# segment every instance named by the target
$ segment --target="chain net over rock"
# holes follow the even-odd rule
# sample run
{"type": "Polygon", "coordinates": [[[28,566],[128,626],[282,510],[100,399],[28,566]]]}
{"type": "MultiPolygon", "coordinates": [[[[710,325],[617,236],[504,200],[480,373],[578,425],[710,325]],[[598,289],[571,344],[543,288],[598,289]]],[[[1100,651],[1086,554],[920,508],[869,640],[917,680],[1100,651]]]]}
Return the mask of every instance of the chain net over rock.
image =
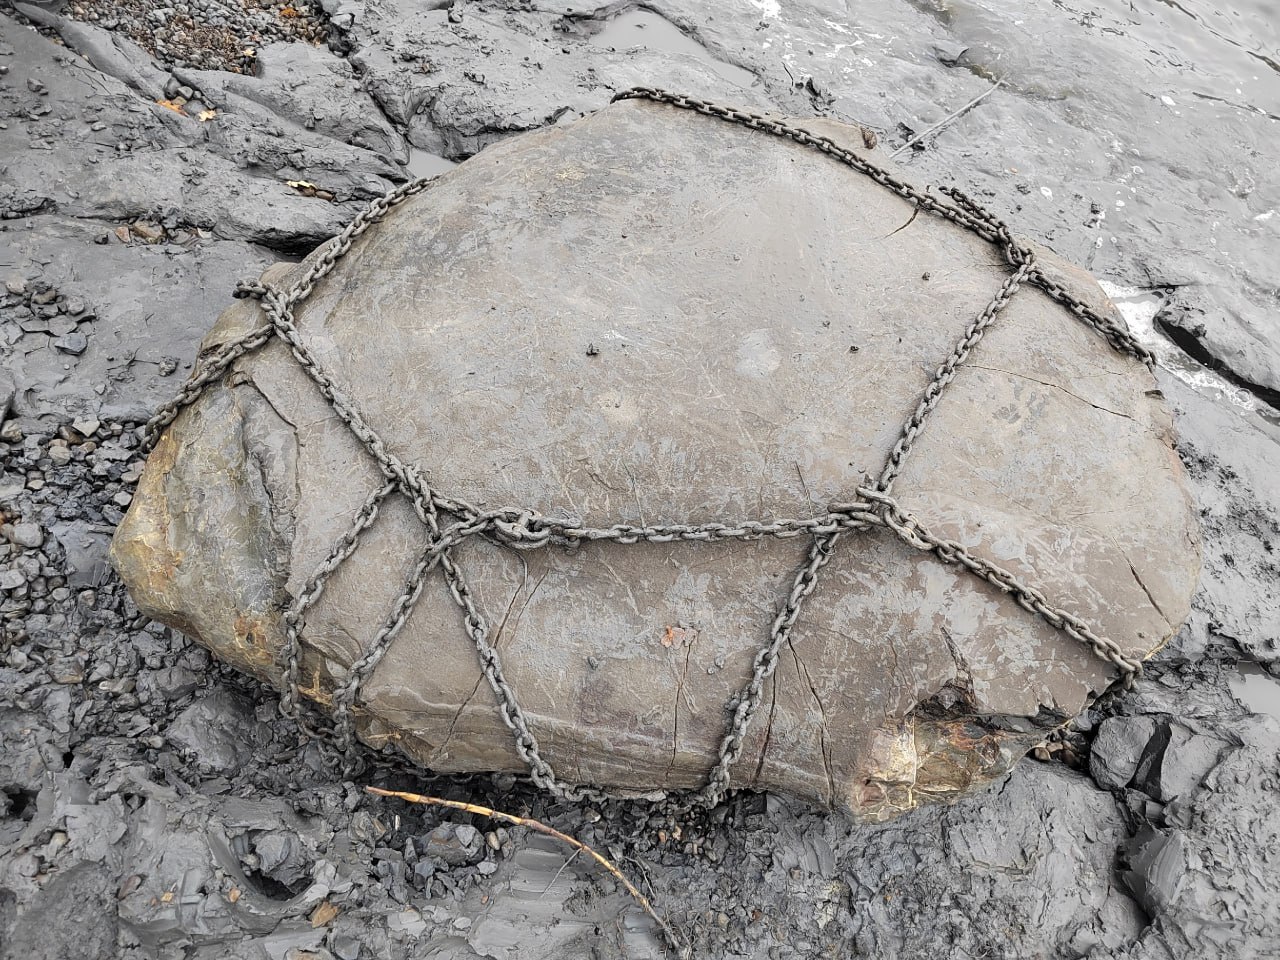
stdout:
{"type": "Polygon", "coordinates": [[[600,797],[595,787],[571,782],[548,761],[494,644],[494,627],[482,611],[457,556],[457,548],[474,537],[523,551],[605,542],[616,546],[803,538],[809,546],[771,623],[759,625],[759,642],[745,686],[728,702],[723,736],[697,800],[711,806],[721,801],[734,781],[734,768],[780,658],[830,559],[854,538],[890,537],[907,550],[927,554],[964,577],[979,578],[1111,666],[1116,684],[1128,688],[1141,673],[1141,662],[1052,595],[1046,586],[976,555],[962,543],[937,533],[906,510],[895,496],[895,483],[953,380],[1015,297],[1028,287],[1037,287],[1135,364],[1153,365],[1152,355],[1125,330],[1054,280],[1031,249],[1015,240],[1005,223],[958,190],[922,191],[834,141],[787,122],[651,88],[635,88],[614,98],[650,101],[802,145],[875,182],[923,212],[949,221],[986,241],[1007,267],[1006,277],[960,334],[950,353],[938,366],[877,475],[866,477],[852,498],[807,517],[731,516],[716,522],[595,525],[518,506],[494,508],[460,499],[432,485],[418,467],[399,456],[309,347],[295,323],[295,312],[357,242],[399,204],[431,187],[431,179],[410,182],[374,202],[314,257],[305,273],[283,288],[262,282],[242,283],[237,296],[257,299],[264,323],[203,353],[187,385],[148,423],[145,443],[149,449],[184,410],[229,374],[236,363],[275,339],[283,343],[327,404],[373,460],[383,478],[283,613],[284,646],[279,658],[282,712],[306,724],[301,664],[307,616],[337,572],[360,550],[362,539],[392,498],[404,497],[427,535],[396,599],[342,679],[326,696],[332,726],[315,732],[335,741],[349,759],[347,773],[356,771],[354,715],[362,703],[362,687],[396,640],[432,577],[442,576],[520,757],[536,785],[559,797],[576,799],[600,797]]]}

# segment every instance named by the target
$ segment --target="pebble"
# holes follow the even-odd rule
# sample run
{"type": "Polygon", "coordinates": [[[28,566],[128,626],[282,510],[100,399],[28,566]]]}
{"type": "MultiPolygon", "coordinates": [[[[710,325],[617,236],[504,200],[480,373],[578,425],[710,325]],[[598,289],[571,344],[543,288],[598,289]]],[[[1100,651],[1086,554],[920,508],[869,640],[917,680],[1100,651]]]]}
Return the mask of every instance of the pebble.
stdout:
{"type": "Polygon", "coordinates": [[[27,582],[26,576],[21,570],[15,569],[0,571],[0,590],[9,591],[17,590],[25,586],[27,582]]]}
{"type": "Polygon", "coordinates": [[[57,338],[53,342],[54,346],[63,352],[74,355],[81,355],[87,347],[87,338],[85,334],[76,331],[57,338]]]}
{"type": "Polygon", "coordinates": [[[12,531],[9,535],[9,539],[15,544],[32,549],[38,548],[44,543],[44,533],[38,524],[27,522],[20,522],[13,525],[12,531]]]}
{"type": "Polygon", "coordinates": [[[481,853],[484,841],[479,831],[470,825],[462,824],[444,823],[433,829],[426,837],[423,852],[425,856],[437,858],[451,865],[458,865],[471,862],[481,853]]]}
{"type": "Polygon", "coordinates": [[[157,243],[164,239],[164,231],[162,227],[148,221],[138,221],[129,226],[133,235],[146,242],[151,243],[157,243]]]}
{"type": "MultiPolygon", "coordinates": [[[[67,8],[71,18],[124,33],[167,66],[181,69],[185,67],[253,73],[256,60],[254,44],[292,40],[318,44],[327,40],[328,24],[320,3],[314,1],[293,3],[235,0],[197,0],[193,2],[153,3],[122,5],[116,0],[81,0],[67,8]]],[[[163,86],[166,98],[200,93],[171,76],[163,86]]]]}
{"type": "Polygon", "coordinates": [[[158,671],[153,678],[156,691],[162,695],[166,700],[177,700],[195,691],[200,683],[196,674],[191,670],[181,666],[172,666],[158,671]]]}
{"type": "Polygon", "coordinates": [[[51,461],[56,465],[62,466],[67,464],[72,458],[72,453],[65,441],[60,440],[56,440],[50,443],[47,453],[51,461]]]}

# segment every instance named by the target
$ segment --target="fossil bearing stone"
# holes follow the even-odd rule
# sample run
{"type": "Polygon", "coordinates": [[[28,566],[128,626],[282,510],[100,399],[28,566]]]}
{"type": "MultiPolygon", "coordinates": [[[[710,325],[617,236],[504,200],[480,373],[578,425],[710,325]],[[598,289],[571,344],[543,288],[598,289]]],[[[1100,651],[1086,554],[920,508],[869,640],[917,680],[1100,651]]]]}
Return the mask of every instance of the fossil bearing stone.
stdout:
{"type": "MultiPolygon", "coordinates": [[[[1011,274],[1001,248],[809,146],[665,105],[628,99],[572,124],[512,138],[479,154],[385,214],[291,312],[299,339],[347,405],[443,498],[516,519],[549,518],[559,530],[822,517],[877,477],[938,369],[1011,274]]],[[[1200,567],[1197,530],[1165,403],[1150,372],[1033,283],[1024,282],[962,361],[900,467],[892,495],[925,531],[1024,581],[1136,662],[1160,649],[1186,617],[1200,567]]],[[[872,820],[956,796],[999,775],[1116,679],[1116,667],[994,585],[877,522],[839,535],[769,674],[732,770],[733,786],[779,791],[872,820]]],[[[449,548],[542,755],[562,780],[631,795],[702,787],[715,764],[736,704],[812,546],[812,536],[707,542],[556,541],[519,550],[493,525],[449,548]]],[[[224,659],[275,685],[285,681],[286,612],[386,478],[280,337],[242,356],[159,436],[112,553],[140,608],[194,636],[224,659]]],[[[444,574],[435,566],[382,658],[360,684],[353,714],[358,736],[441,772],[525,770],[444,574]]],[[[408,498],[394,492],[300,622],[300,693],[327,710],[400,598],[430,536],[408,498]]],[[[1122,323],[1090,275],[1035,247],[1037,270],[1101,316],[1122,323]]],[[[204,343],[207,356],[268,322],[261,301],[246,298],[225,311],[204,343]]],[[[808,120],[802,125],[891,171],[854,127],[808,120]]],[[[263,287],[284,291],[327,253],[328,244],[301,265],[269,268],[263,287]]]]}

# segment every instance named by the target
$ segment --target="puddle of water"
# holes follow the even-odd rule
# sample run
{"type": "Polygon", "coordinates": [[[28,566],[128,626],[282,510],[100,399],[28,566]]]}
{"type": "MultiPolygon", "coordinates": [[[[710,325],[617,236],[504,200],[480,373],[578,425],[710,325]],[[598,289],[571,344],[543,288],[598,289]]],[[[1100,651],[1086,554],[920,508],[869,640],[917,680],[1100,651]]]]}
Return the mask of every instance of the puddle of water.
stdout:
{"type": "Polygon", "coordinates": [[[1187,356],[1155,328],[1155,317],[1166,303],[1158,291],[1124,286],[1101,280],[1100,285],[1122,315],[1134,337],[1155,354],[1159,365],[1200,393],[1216,400],[1224,400],[1243,412],[1254,413],[1266,419],[1271,419],[1271,411],[1255,397],[1187,356]]]}
{"type": "Polygon", "coordinates": [[[1280,681],[1265,671],[1260,665],[1250,662],[1242,662],[1237,665],[1238,676],[1232,677],[1229,681],[1233,695],[1252,712],[1264,714],[1280,719],[1280,681]]]}
{"type": "Polygon", "coordinates": [[[608,22],[601,31],[591,37],[592,44],[612,49],[624,49],[640,47],[691,57],[706,66],[719,76],[742,87],[751,87],[756,77],[748,70],[715,58],[706,48],[679,30],[674,24],[649,10],[630,10],[608,22]]]}
{"type": "Polygon", "coordinates": [[[419,149],[410,147],[407,169],[414,178],[421,178],[435,176],[447,172],[458,164],[442,156],[419,149]]]}

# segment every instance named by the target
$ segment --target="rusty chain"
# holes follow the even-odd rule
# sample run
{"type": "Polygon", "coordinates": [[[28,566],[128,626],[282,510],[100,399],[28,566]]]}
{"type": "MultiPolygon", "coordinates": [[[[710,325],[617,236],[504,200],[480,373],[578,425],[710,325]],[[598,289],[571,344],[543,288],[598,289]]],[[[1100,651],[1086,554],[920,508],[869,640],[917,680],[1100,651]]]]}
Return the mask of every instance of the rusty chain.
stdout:
{"type": "MultiPolygon", "coordinates": [[[[1068,611],[1051,603],[1044,591],[953,541],[934,535],[891,496],[895,479],[949,383],[1006,306],[1025,283],[1036,286],[1107,340],[1114,349],[1150,366],[1154,357],[1123,328],[1065,290],[1041,270],[1032,251],[1017,242],[1002,221],[954,187],[938,190],[949,203],[915,187],[829,139],[783,121],[652,88],[640,87],[615,95],[614,100],[643,99],[702,114],[816,149],[890,190],[918,208],[942,216],[999,247],[1012,271],[935,372],[916,409],[906,421],[878,479],[860,486],[854,502],[831,505],[825,514],[807,518],[744,518],[726,523],[589,526],[520,509],[483,510],[433,490],[416,468],[395,456],[326,372],[302,340],[293,313],[361,236],[399,204],[427,188],[433,178],[412,181],[375,200],[327,244],[299,279],[283,290],[256,281],[239,285],[236,296],[257,298],[267,323],[205,352],[178,396],[160,408],[145,427],[144,449],[151,449],[165,429],[212,384],[221,380],[237,361],[275,339],[280,340],[382,472],[385,481],[368,495],[352,522],[285,610],[280,709],[309,733],[336,741],[346,759],[344,774],[356,773],[355,714],[362,683],[371,675],[410,616],[429,577],[438,567],[476,651],[484,676],[497,698],[500,714],[535,785],[570,800],[604,798],[602,791],[561,781],[547,760],[505,675],[487,623],[452,555],[453,546],[478,535],[517,549],[602,542],[620,544],[811,538],[811,545],[786,598],[756,654],[748,683],[728,705],[729,721],[714,764],[697,799],[710,807],[724,798],[762,694],[821,571],[844,534],[883,528],[911,547],[984,580],[1118,670],[1118,682],[1129,689],[1143,665],[1068,611]],[[331,576],[355,553],[388,497],[397,491],[408,499],[428,535],[398,598],[368,646],[331,691],[332,727],[312,730],[302,717],[302,634],[306,614],[321,597],[331,576]]],[[[310,699],[323,697],[316,680],[310,699]]]]}

